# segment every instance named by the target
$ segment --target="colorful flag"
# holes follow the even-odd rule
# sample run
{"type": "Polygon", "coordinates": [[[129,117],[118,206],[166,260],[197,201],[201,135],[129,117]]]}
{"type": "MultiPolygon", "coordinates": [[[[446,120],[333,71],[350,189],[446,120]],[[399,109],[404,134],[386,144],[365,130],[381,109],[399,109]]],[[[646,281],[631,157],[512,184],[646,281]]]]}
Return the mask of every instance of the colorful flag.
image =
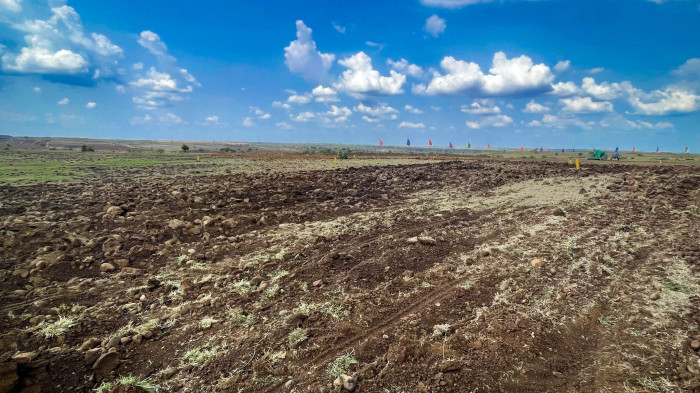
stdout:
{"type": "Polygon", "coordinates": [[[563,154],[565,152],[565,148],[562,148],[561,152],[562,151],[563,154]]]}
{"type": "Polygon", "coordinates": [[[659,152],[659,148],[657,145],[656,152],[658,153],[659,152]]]}
{"type": "Polygon", "coordinates": [[[543,148],[541,146],[539,150],[541,152],[543,152],[543,148]]]}
{"type": "Polygon", "coordinates": [[[684,152],[687,153],[689,152],[689,147],[687,146],[685,146],[685,148],[684,152]]]}
{"type": "Polygon", "coordinates": [[[408,146],[412,146],[411,145],[410,139],[407,139],[406,145],[408,146]]]}
{"type": "MultiPolygon", "coordinates": [[[[471,148],[471,144],[469,141],[467,147],[470,148],[471,148]]],[[[687,146],[686,149],[687,151],[687,146]]]]}
{"type": "Polygon", "coordinates": [[[380,147],[384,145],[382,139],[379,139],[379,145],[380,147]]]}
{"type": "Polygon", "coordinates": [[[521,146],[520,151],[520,152],[524,152],[524,146],[521,146]]]}
{"type": "Polygon", "coordinates": [[[449,148],[452,149],[453,149],[453,146],[451,142],[449,142],[449,148]]]}
{"type": "Polygon", "coordinates": [[[636,152],[636,147],[633,146],[632,152],[636,152]]]}
{"type": "Polygon", "coordinates": [[[487,149],[490,149],[491,148],[490,144],[487,144],[487,149]]]}
{"type": "Polygon", "coordinates": [[[551,148],[548,148],[548,153],[552,152],[551,151],[551,148]]]}
{"type": "Polygon", "coordinates": [[[429,139],[429,141],[428,145],[432,147],[433,145],[433,143],[431,139],[429,139]]]}

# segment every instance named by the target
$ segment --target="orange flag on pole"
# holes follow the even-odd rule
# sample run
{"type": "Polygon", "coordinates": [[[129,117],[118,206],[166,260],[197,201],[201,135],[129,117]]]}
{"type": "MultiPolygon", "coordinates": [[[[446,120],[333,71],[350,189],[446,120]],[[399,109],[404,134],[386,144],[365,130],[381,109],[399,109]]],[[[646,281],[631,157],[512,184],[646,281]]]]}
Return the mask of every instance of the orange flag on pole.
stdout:
{"type": "Polygon", "coordinates": [[[491,148],[490,144],[487,144],[487,149],[490,149],[491,148]]]}
{"type": "Polygon", "coordinates": [[[523,152],[524,152],[524,146],[521,146],[520,151],[523,152]]]}
{"type": "Polygon", "coordinates": [[[636,152],[636,147],[633,146],[632,152],[636,152]]]}
{"type": "Polygon", "coordinates": [[[433,145],[433,143],[431,139],[429,139],[429,141],[428,145],[432,147],[433,145]]]}
{"type": "Polygon", "coordinates": [[[379,145],[380,147],[384,145],[382,139],[379,139],[379,145]]]}

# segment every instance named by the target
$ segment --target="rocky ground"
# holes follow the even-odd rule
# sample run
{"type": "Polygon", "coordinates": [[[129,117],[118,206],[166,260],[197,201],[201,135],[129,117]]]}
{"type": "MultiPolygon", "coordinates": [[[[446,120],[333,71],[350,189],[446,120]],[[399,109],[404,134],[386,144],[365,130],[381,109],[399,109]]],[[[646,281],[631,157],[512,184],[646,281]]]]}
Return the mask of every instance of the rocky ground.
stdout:
{"type": "Polygon", "coordinates": [[[310,170],[301,158],[295,170],[159,177],[162,167],[135,178],[124,168],[68,184],[41,184],[25,187],[0,186],[0,392],[391,392],[691,392],[700,390],[700,242],[700,171],[694,166],[638,166],[615,163],[586,163],[578,172],[564,161],[448,160],[410,165],[310,170]]]}

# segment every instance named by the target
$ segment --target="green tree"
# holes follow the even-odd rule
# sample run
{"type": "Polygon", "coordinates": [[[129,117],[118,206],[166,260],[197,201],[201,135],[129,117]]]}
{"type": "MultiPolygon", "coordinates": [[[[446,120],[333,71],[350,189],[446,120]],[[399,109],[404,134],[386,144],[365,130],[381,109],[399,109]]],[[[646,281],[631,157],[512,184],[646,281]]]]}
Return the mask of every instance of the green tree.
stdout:
{"type": "Polygon", "coordinates": [[[181,147],[182,151],[185,153],[190,149],[188,145],[184,144],[181,147]]]}

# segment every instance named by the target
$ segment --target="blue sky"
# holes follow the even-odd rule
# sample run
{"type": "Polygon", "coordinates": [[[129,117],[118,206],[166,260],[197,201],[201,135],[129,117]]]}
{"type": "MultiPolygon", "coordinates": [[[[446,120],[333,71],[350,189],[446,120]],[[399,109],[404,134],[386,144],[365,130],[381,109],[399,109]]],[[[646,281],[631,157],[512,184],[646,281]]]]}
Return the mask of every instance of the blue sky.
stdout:
{"type": "Polygon", "coordinates": [[[75,136],[99,138],[223,140],[241,141],[364,143],[404,144],[409,137],[414,145],[425,145],[430,137],[436,145],[458,145],[563,148],[611,148],[680,151],[687,145],[697,153],[700,145],[700,0],[536,1],[432,0],[380,1],[209,1],[196,3],[182,1],[0,0],[0,134],[39,136],[75,136]]]}

